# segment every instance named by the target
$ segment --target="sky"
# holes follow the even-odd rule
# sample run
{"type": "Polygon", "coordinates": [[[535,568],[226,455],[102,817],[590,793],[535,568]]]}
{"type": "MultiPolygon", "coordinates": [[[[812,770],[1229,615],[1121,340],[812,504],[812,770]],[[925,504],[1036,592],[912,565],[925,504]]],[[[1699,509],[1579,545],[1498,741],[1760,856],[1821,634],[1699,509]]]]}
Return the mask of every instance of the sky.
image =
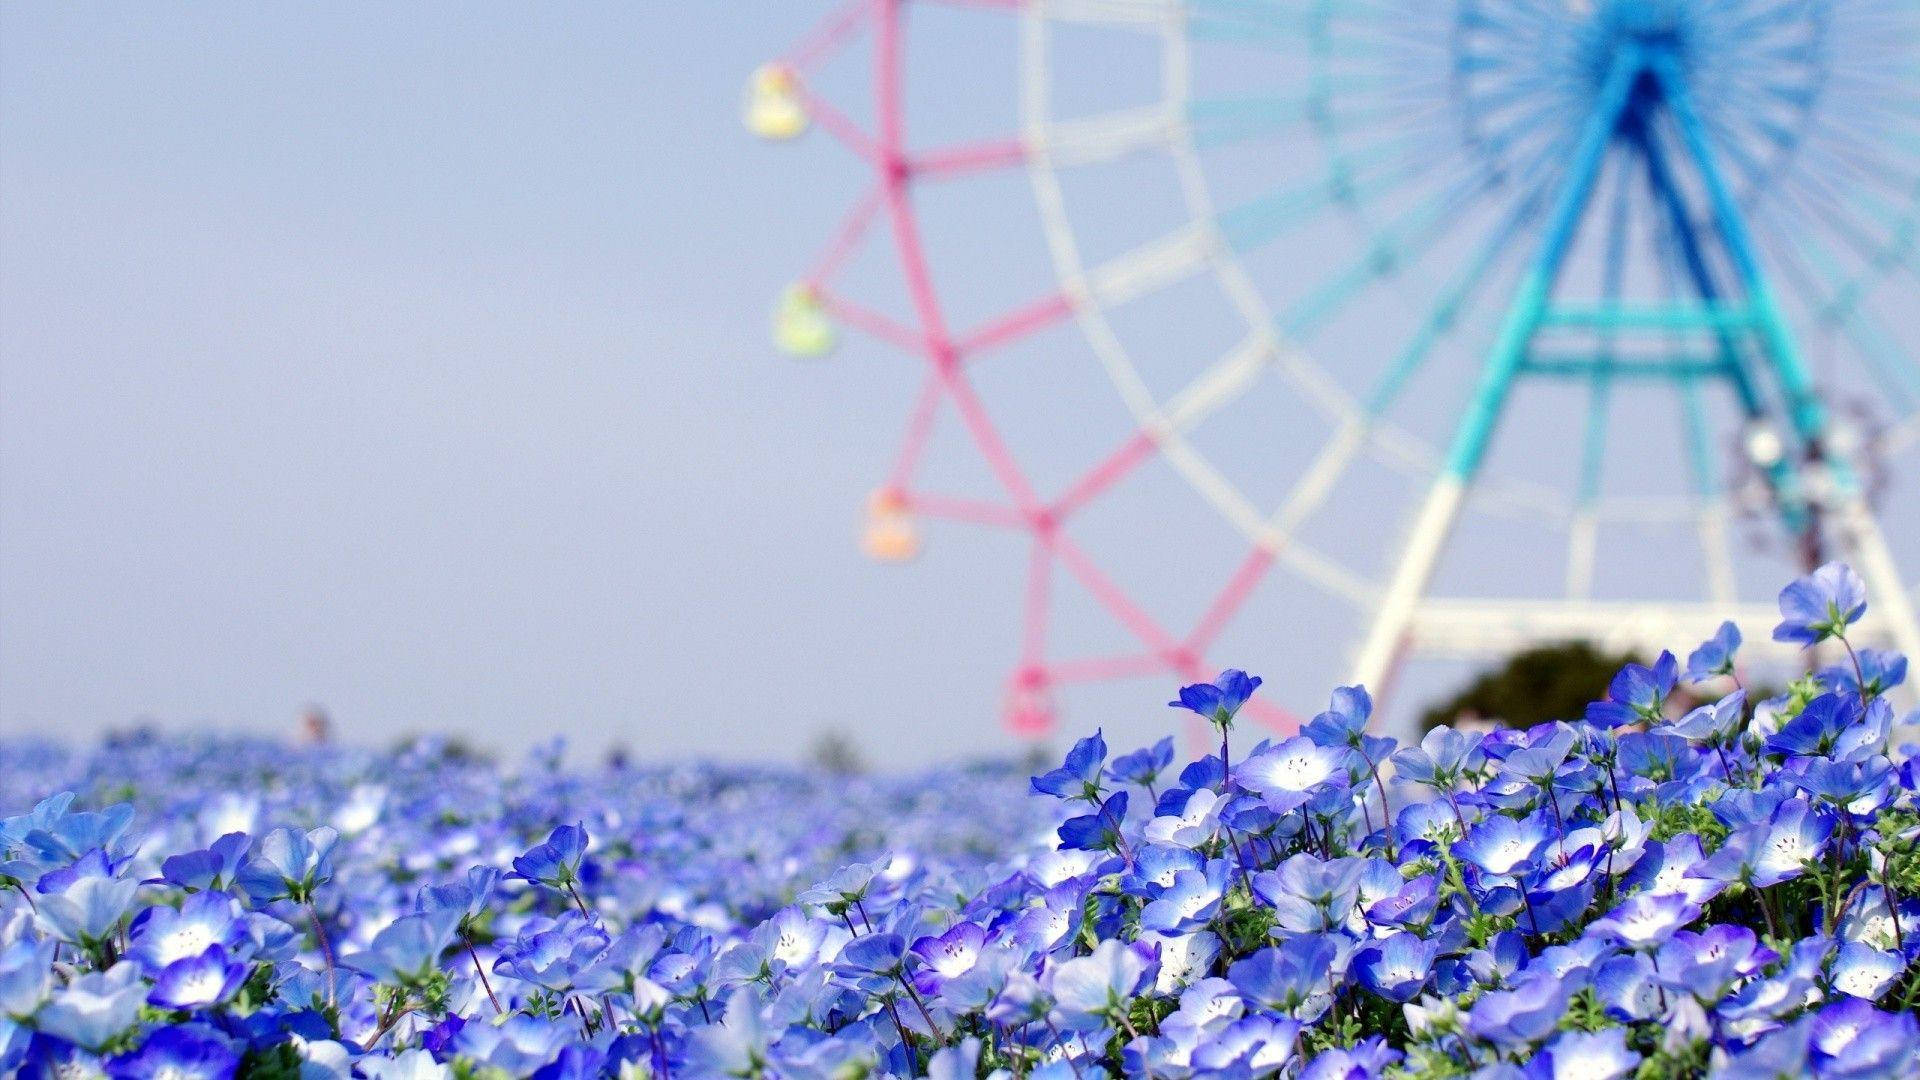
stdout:
{"type": "Polygon", "coordinates": [[[285,733],[307,702],[324,704],[343,738],[379,744],[411,732],[448,731],[513,751],[562,733],[584,753],[618,742],[638,757],[793,758],[829,727],[853,734],[882,763],[1006,749],[995,718],[1012,601],[978,594],[1000,565],[986,552],[953,573],[876,571],[853,542],[908,386],[791,364],[768,347],[767,309],[830,227],[858,174],[846,158],[814,145],[800,165],[814,192],[792,191],[779,154],[746,135],[737,116],[746,74],[800,36],[817,13],[800,3],[713,5],[201,5],[170,9],[7,4],[0,20],[0,733],[84,737],[145,717],[164,726],[285,733]]]}
{"type": "MultiPolygon", "coordinates": [[[[995,718],[1014,643],[1025,549],[1007,538],[959,528],[930,531],[928,553],[908,567],[876,567],[857,551],[862,506],[889,462],[917,383],[911,366],[882,346],[852,340],[828,361],[794,363],[768,345],[768,311],[858,194],[863,167],[818,136],[784,147],[755,142],[738,123],[742,86],[756,64],[785,50],[821,14],[811,2],[725,4],[0,6],[0,735],[84,738],[133,723],[284,735],[307,704],[324,705],[343,739],[374,744],[440,731],[513,753],[558,735],[584,755],[619,744],[637,758],[795,759],[828,730],[850,734],[872,760],[892,766],[1016,749],[995,718]]],[[[1040,337],[983,382],[1028,464],[1056,483],[1131,427],[1073,327],[1040,337]]],[[[1090,540],[1147,603],[1189,609],[1204,602],[1182,571],[1222,576],[1242,550],[1172,474],[1149,474],[1089,525],[1090,540]]],[[[926,207],[947,297],[980,314],[1049,289],[1052,278],[1026,182],[1015,176],[926,207]]],[[[1002,18],[933,22],[914,103],[933,124],[962,137],[1008,131],[1016,120],[1014,31],[1002,18]]],[[[1282,596],[1217,650],[1225,661],[1280,676],[1286,701],[1308,709],[1336,680],[1340,654],[1309,602],[1282,596]]],[[[1078,698],[1065,723],[1142,741],[1169,730],[1170,678],[1152,677],[1078,698]]],[[[1269,403],[1233,419],[1254,482],[1286,473],[1256,440],[1307,428],[1269,403]]],[[[1394,535],[1372,497],[1355,500],[1326,541],[1394,535]]],[[[1068,603],[1058,625],[1098,646],[1117,634],[1110,621],[1068,603]]],[[[1095,206],[1115,235],[1146,226],[1136,203],[1117,192],[1095,206]]],[[[981,477],[948,430],[934,447],[960,487],[981,477]]],[[[848,273],[881,292],[893,281],[883,255],[859,256],[848,273]]],[[[1517,567],[1494,558],[1467,568],[1465,580],[1506,580],[1517,567]]],[[[1195,323],[1162,321],[1176,352],[1206,336],[1195,323]]]]}

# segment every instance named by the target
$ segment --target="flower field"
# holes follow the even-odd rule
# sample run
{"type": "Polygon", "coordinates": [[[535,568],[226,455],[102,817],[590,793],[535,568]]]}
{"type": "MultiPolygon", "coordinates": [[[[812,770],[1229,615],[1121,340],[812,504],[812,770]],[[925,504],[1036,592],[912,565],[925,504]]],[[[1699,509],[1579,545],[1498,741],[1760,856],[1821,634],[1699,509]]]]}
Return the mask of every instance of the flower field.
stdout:
{"type": "Polygon", "coordinates": [[[1822,648],[1838,662],[1765,700],[1748,700],[1732,625],[1688,654],[1625,669],[1583,717],[1523,731],[1434,730],[1413,747],[1371,734],[1366,692],[1344,687],[1299,735],[1261,740],[1233,721],[1260,681],[1237,671],[1180,691],[1174,705],[1204,717],[1220,741],[1203,759],[1176,764],[1172,740],[1126,754],[1092,734],[1039,777],[986,768],[877,779],[698,766],[568,771],[548,756],[511,771],[427,744],[390,755],[217,740],[126,738],[84,753],[9,747],[0,852],[0,1072],[53,1077],[1034,1077],[1442,1077],[1913,1076],[1920,1057],[1920,856],[1916,766],[1892,745],[1904,660],[1847,641],[1868,600],[1851,570],[1832,564],[1784,589],[1776,639],[1822,648]]]}

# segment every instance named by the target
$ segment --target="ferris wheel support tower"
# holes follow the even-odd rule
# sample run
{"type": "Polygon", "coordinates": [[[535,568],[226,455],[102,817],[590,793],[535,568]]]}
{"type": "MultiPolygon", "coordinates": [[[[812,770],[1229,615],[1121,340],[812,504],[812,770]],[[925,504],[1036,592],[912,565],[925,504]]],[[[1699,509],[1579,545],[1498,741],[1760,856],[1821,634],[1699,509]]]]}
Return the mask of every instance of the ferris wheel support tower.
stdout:
{"type": "Polygon", "coordinates": [[[1776,509],[1810,567],[1824,559],[1829,538],[1857,565],[1880,612],[1878,632],[1908,655],[1920,655],[1920,622],[1852,463],[1832,448],[1826,414],[1758,259],[1745,220],[1718,168],[1701,119],[1694,109],[1663,4],[1647,4],[1622,24],[1530,267],[1520,280],[1438,476],[1428,490],[1356,659],[1353,681],[1385,692],[1401,660],[1412,652],[1497,653],[1538,642],[1576,636],[1661,647],[1731,615],[1750,626],[1765,625],[1771,611],[1730,611],[1718,602],[1543,600],[1437,599],[1429,595],[1432,579],[1514,384],[1524,377],[1719,379],[1729,386],[1747,420],[1749,456],[1765,475],[1776,509]],[[1685,301],[1654,305],[1623,305],[1615,295],[1594,303],[1567,302],[1556,289],[1610,156],[1626,155],[1666,214],[1691,294],[1685,301]],[[1682,332],[1703,339],[1700,355],[1644,360],[1615,355],[1615,338],[1645,331],[1682,332]],[[1706,228],[1690,212],[1662,130],[1676,132],[1678,149],[1709,205],[1706,228]],[[1598,340],[1590,351],[1552,351],[1538,346],[1563,329],[1587,332],[1598,340]],[[1716,252],[1735,280],[1728,289],[1714,272],[1716,252]]]}

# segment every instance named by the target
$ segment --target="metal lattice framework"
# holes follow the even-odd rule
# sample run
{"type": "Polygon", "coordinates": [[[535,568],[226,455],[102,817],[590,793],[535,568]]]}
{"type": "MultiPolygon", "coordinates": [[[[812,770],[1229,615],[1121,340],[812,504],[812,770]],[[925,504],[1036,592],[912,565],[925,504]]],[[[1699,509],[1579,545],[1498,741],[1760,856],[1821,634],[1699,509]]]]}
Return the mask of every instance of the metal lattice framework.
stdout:
{"type": "Polygon", "coordinates": [[[875,499],[869,547],[882,556],[908,553],[914,513],[1026,529],[1034,537],[1023,649],[1009,708],[1017,729],[1043,729],[1052,686],[1166,669],[1188,679],[1209,674],[1204,653],[1262,580],[1277,571],[1361,614],[1356,678],[1380,689],[1409,650],[1480,656],[1579,635],[1617,646],[1666,645],[1709,630],[1724,615],[1764,624],[1767,607],[1742,604],[1734,523],[1744,510],[1777,520],[1799,559],[1844,552],[1870,578],[1880,635],[1920,652],[1920,625],[1867,495],[1869,464],[1920,442],[1920,369],[1907,356],[1920,201],[1920,5],[1880,0],[1455,0],[1012,0],[994,4],[1020,19],[1022,131],[1006,140],[917,152],[904,144],[901,0],[857,0],[785,59],[755,74],[748,123],[776,138],[817,123],[873,165],[877,181],[809,275],[782,299],[777,332],[793,352],[823,351],[838,321],[925,357],[930,371],[895,468],[875,499]],[[1197,624],[1178,634],[1154,622],[1059,531],[1064,520],[1154,456],[1169,462],[1250,546],[1197,624]],[[1035,493],[967,378],[970,358],[1070,316],[1078,321],[1139,431],[1061,493],[1035,493]],[[908,192],[914,183],[997,167],[1026,167],[1032,179],[1061,290],[965,332],[944,324],[908,192]],[[1457,521],[1466,513],[1547,525],[1563,536],[1564,586],[1556,597],[1436,598],[1431,585],[1457,521]],[[1266,504],[1194,436],[1210,419],[1268,381],[1328,433],[1266,504]],[[1121,325],[1131,305],[1204,277],[1244,327],[1235,344],[1167,390],[1121,325]],[[1184,224],[1097,261],[1071,178],[1140,156],[1162,160],[1176,179],[1184,224]],[[1309,533],[1363,462],[1425,484],[1382,579],[1309,533]],[[1684,526],[1702,558],[1700,596],[1599,595],[1594,584],[1601,537],[1618,525],[1684,526]],[[1685,490],[1653,497],[1608,455],[1623,392],[1650,384],[1672,390],[1685,490]],[[1054,108],[1063,82],[1101,83],[1100,68],[1076,78],[1062,38],[1091,30],[1153,43],[1157,99],[1065,114],[1054,108]],[[1586,395],[1562,438],[1533,456],[1566,458],[1564,481],[1503,474],[1485,465],[1517,386],[1573,385],[1586,395]],[[1057,564],[1081,582],[1141,643],[1138,655],[1052,662],[1046,639],[1049,581],[1057,564]],[[914,474],[935,409],[953,407],[1004,489],[1004,504],[945,499],[915,489],[914,474]],[[901,325],[835,292],[834,272],[877,218],[890,225],[918,324],[901,325]],[[862,27],[873,30],[875,132],[865,132],[807,88],[808,70],[862,27]],[[1873,439],[1833,419],[1832,398],[1869,395],[1890,424],[1873,439]],[[1340,324],[1371,318],[1390,292],[1412,313],[1401,325],[1371,327],[1358,350],[1340,324]],[[1275,272],[1271,252],[1312,244],[1312,270],[1275,272]],[[1324,227],[1333,218],[1350,226],[1328,258],[1324,227]],[[1433,385],[1467,392],[1447,409],[1433,407],[1433,385]],[[1802,343],[1818,337],[1832,354],[1816,365],[1802,343]],[[1437,411],[1452,419],[1438,430],[1419,430],[1437,411]],[[1449,349],[1468,363],[1443,370],[1449,349]]]}

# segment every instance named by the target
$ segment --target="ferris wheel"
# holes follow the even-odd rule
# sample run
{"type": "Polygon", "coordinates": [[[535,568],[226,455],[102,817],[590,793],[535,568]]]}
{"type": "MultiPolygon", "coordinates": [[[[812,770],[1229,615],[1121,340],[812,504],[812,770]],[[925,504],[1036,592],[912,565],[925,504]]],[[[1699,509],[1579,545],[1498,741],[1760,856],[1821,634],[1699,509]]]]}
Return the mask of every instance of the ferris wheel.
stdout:
{"type": "Polygon", "coordinates": [[[1005,11],[1017,24],[1020,124],[1007,138],[927,149],[908,148],[903,0],[855,0],[791,55],[758,71],[748,93],[748,126],[773,138],[820,126],[874,165],[875,185],[813,271],[781,299],[775,333],[790,352],[824,352],[837,324],[868,331],[928,360],[928,380],[898,467],[874,497],[869,549],[882,557],[911,554],[916,516],[950,516],[1027,530],[1035,539],[1024,648],[1009,700],[1016,727],[1044,728],[1054,685],[1155,669],[1203,678],[1207,650],[1264,579],[1282,576],[1300,627],[1345,627],[1350,677],[1382,692],[1408,655],[1484,657],[1559,638],[1646,649],[1702,637],[1729,614],[1751,628],[1768,623],[1772,587],[1806,561],[1845,556],[1869,579],[1875,633],[1920,656],[1920,624],[1887,537],[1911,534],[1901,500],[1872,498],[1920,444],[1920,251],[1920,4],[1879,0],[956,0],[1005,11]],[[1248,546],[1195,626],[1169,631],[1136,608],[1064,537],[1062,522],[1150,459],[1165,461],[1248,546]],[[1035,492],[967,377],[970,357],[1061,319],[1075,319],[1138,432],[1060,493],[1035,492]],[[968,332],[945,325],[914,212],[914,185],[1003,166],[1029,172],[1059,289],[968,332]],[[1045,639],[1047,576],[1056,563],[1085,583],[1140,642],[1138,655],[1055,663],[1045,639]],[[954,407],[1007,495],[992,505],[923,498],[912,483],[929,416],[954,407]],[[876,218],[892,232],[916,319],[895,323],[834,291],[838,261],[876,218]],[[810,90],[810,69],[865,30],[872,39],[871,132],[810,90]]]}

